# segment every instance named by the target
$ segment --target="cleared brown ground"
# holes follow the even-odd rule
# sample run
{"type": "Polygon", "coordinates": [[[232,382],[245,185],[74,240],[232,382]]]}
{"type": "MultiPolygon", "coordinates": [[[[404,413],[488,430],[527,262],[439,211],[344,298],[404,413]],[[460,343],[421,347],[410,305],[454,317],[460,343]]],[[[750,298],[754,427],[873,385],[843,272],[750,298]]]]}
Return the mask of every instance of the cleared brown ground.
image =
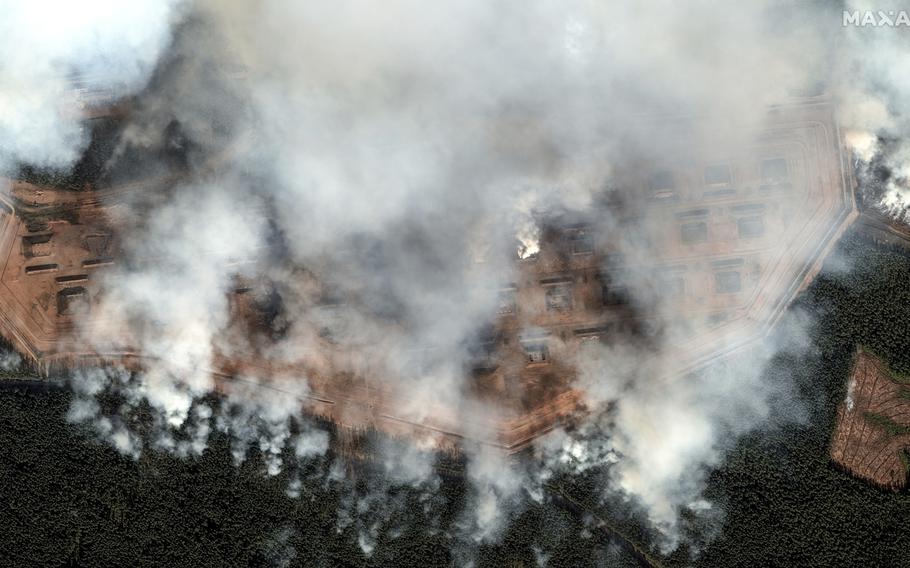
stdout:
{"type": "Polygon", "coordinates": [[[848,388],[848,397],[838,410],[837,420],[831,450],[831,456],[835,462],[856,476],[882,487],[895,490],[907,486],[908,472],[905,452],[910,446],[910,382],[904,383],[890,371],[882,360],[859,348],[848,388]]]}

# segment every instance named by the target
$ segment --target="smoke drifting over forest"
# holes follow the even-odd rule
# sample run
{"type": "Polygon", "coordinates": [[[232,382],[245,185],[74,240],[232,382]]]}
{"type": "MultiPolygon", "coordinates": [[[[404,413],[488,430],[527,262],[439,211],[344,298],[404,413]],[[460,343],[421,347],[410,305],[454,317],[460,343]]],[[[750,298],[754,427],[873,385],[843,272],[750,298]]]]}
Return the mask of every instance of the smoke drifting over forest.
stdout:
{"type": "MultiPolygon", "coordinates": [[[[901,29],[842,28],[841,7],[809,3],[745,2],[720,10],[715,3],[658,1],[645,6],[589,0],[426,3],[412,0],[316,2],[215,0],[116,3],[94,0],[72,8],[61,2],[9,3],[0,25],[0,171],[11,178],[21,164],[66,169],[88,145],[86,126],[60,103],[72,74],[92,77],[93,85],[137,98],[107,170],[114,183],[137,171],[167,172],[177,155],[191,174],[163,193],[137,195],[125,214],[134,229],[122,236],[127,259],[107,275],[102,310],[107,327],[89,338],[102,353],[127,341],[150,358],[139,376],[115,370],[80,370],[72,380],[78,396],[69,417],[90,424],[124,454],[137,455],[147,446],[188,455],[204,452],[208,433],[217,428],[234,434],[238,461],[253,443],[264,452],[268,474],[283,469],[282,450],[291,446],[299,461],[326,454],[329,437],[300,413],[307,376],[243,376],[220,409],[198,402],[216,387],[210,372],[219,356],[260,349],[276,368],[314,349],[323,322],[316,307],[328,293],[358,301],[341,306],[339,343],[358,349],[393,391],[407,393],[399,413],[416,423],[442,407],[470,427],[496,413],[468,389],[466,342],[497,312],[496,290],[509,280],[516,255],[532,255],[540,237],[535,212],[553,209],[584,210],[610,189],[614,174],[628,162],[660,162],[671,150],[653,116],[698,116],[693,137],[745,149],[762,126],[769,106],[786,102],[791,93],[825,89],[835,100],[857,160],[883,162],[890,173],[881,204],[900,215],[907,209],[910,154],[904,144],[910,83],[901,71],[910,54],[901,29]],[[261,303],[274,305],[273,341],[262,344],[231,327],[227,295],[239,280],[271,283],[251,290],[261,303]],[[147,402],[156,412],[156,434],[147,440],[130,431],[129,422],[101,411],[96,396],[112,388],[127,400],[121,414],[147,402]],[[438,355],[424,375],[404,374],[399,365],[419,346],[432,346],[438,355]],[[44,14],[65,9],[67,17],[44,14]]],[[[786,405],[789,385],[761,383],[762,368],[783,349],[800,352],[813,348],[802,337],[809,318],[790,314],[765,343],[693,377],[665,380],[674,361],[640,362],[660,346],[633,344],[588,349],[577,363],[590,414],[573,432],[556,431],[537,442],[530,463],[514,464],[497,450],[465,443],[472,503],[452,530],[472,540],[494,539],[524,499],[541,499],[541,484],[557,473],[610,465],[603,496],[625,495],[640,502],[670,549],[677,543],[680,509],[708,515],[711,505],[701,498],[704,476],[737,436],[780,419],[799,419],[799,411],[786,405]]],[[[393,485],[413,485],[432,496],[439,483],[425,441],[376,447],[393,485]]],[[[372,495],[351,494],[351,510],[339,513],[339,524],[360,523],[363,551],[370,553],[380,519],[357,519],[358,500],[381,499],[381,486],[372,495]]],[[[652,306],[669,322],[675,306],[648,292],[651,273],[629,276],[634,303],[652,306]]],[[[623,254],[646,260],[654,251],[633,238],[623,254]]],[[[608,209],[597,222],[608,228],[616,222],[608,209]]],[[[673,341],[671,326],[657,341],[673,341]]]]}

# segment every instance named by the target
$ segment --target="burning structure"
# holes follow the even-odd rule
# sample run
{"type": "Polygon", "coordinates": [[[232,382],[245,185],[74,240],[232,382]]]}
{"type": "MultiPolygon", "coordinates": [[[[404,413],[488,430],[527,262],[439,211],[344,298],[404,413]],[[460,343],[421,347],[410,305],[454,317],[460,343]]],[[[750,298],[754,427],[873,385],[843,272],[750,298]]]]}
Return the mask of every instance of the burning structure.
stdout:
{"type": "MultiPolygon", "coordinates": [[[[824,97],[808,97],[771,109],[760,135],[736,149],[692,136],[691,119],[668,120],[663,129],[673,157],[662,162],[628,160],[589,208],[551,208],[532,212],[540,239],[500,271],[501,283],[486,291],[496,308],[463,343],[464,356],[456,361],[429,341],[405,352],[349,341],[346,329],[382,319],[387,334],[396,333],[396,318],[374,313],[366,319],[356,297],[346,297],[305,267],[288,267],[314,300],[305,308],[310,332],[293,356],[275,356],[274,344],[287,339],[281,323],[282,295],[268,274],[237,276],[227,293],[230,310],[229,336],[243,338],[229,350],[213,346],[212,367],[203,371],[217,378],[219,388],[232,389],[233,379],[252,376],[307,382],[301,401],[306,410],[352,428],[373,426],[390,433],[417,437],[445,447],[465,437],[515,452],[585,406],[584,386],[577,383],[579,353],[634,344],[640,365],[663,380],[673,379],[765,335],[797,293],[813,279],[832,244],[856,216],[850,170],[831,104],[824,97]],[[483,423],[465,423],[460,412],[442,398],[417,414],[400,410],[409,406],[406,382],[382,380],[387,372],[403,377],[428,375],[453,365],[469,378],[470,400],[493,410],[479,415],[483,423]]],[[[0,281],[0,332],[24,355],[46,370],[58,364],[120,364],[143,367],[142,342],[101,307],[107,294],[105,275],[122,263],[156,263],[158,258],[123,259],[122,241],[139,214],[128,205],[137,193],[173,182],[156,178],[147,182],[74,192],[12,180],[0,201],[2,265],[0,281]],[[117,337],[112,344],[97,337],[117,337]]],[[[469,262],[478,267],[491,261],[481,256],[469,262]]],[[[250,264],[256,259],[236,258],[226,263],[250,264]]]]}

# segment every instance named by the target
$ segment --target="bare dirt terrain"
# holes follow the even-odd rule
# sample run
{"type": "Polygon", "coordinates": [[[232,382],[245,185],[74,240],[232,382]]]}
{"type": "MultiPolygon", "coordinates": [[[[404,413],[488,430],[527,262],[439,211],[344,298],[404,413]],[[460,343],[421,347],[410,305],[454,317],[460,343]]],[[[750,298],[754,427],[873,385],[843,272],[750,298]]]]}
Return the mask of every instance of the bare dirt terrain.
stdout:
{"type": "Polygon", "coordinates": [[[831,457],[838,464],[854,475],[882,487],[896,490],[906,486],[908,478],[908,464],[906,451],[910,446],[910,379],[898,376],[891,372],[882,360],[859,348],[850,380],[847,398],[838,410],[837,421],[831,449],[831,457]]]}

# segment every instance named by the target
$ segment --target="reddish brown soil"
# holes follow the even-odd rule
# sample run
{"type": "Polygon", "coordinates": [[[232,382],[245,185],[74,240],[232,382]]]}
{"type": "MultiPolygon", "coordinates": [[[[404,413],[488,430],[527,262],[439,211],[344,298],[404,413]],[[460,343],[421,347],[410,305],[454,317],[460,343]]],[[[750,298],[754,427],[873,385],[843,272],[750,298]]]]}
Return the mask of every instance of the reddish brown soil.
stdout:
{"type": "Polygon", "coordinates": [[[908,473],[902,453],[910,446],[910,384],[903,384],[894,377],[883,362],[870,353],[860,349],[857,354],[848,389],[848,397],[838,410],[837,419],[831,450],[831,457],[838,464],[856,476],[885,488],[898,489],[907,485],[908,473]]]}

